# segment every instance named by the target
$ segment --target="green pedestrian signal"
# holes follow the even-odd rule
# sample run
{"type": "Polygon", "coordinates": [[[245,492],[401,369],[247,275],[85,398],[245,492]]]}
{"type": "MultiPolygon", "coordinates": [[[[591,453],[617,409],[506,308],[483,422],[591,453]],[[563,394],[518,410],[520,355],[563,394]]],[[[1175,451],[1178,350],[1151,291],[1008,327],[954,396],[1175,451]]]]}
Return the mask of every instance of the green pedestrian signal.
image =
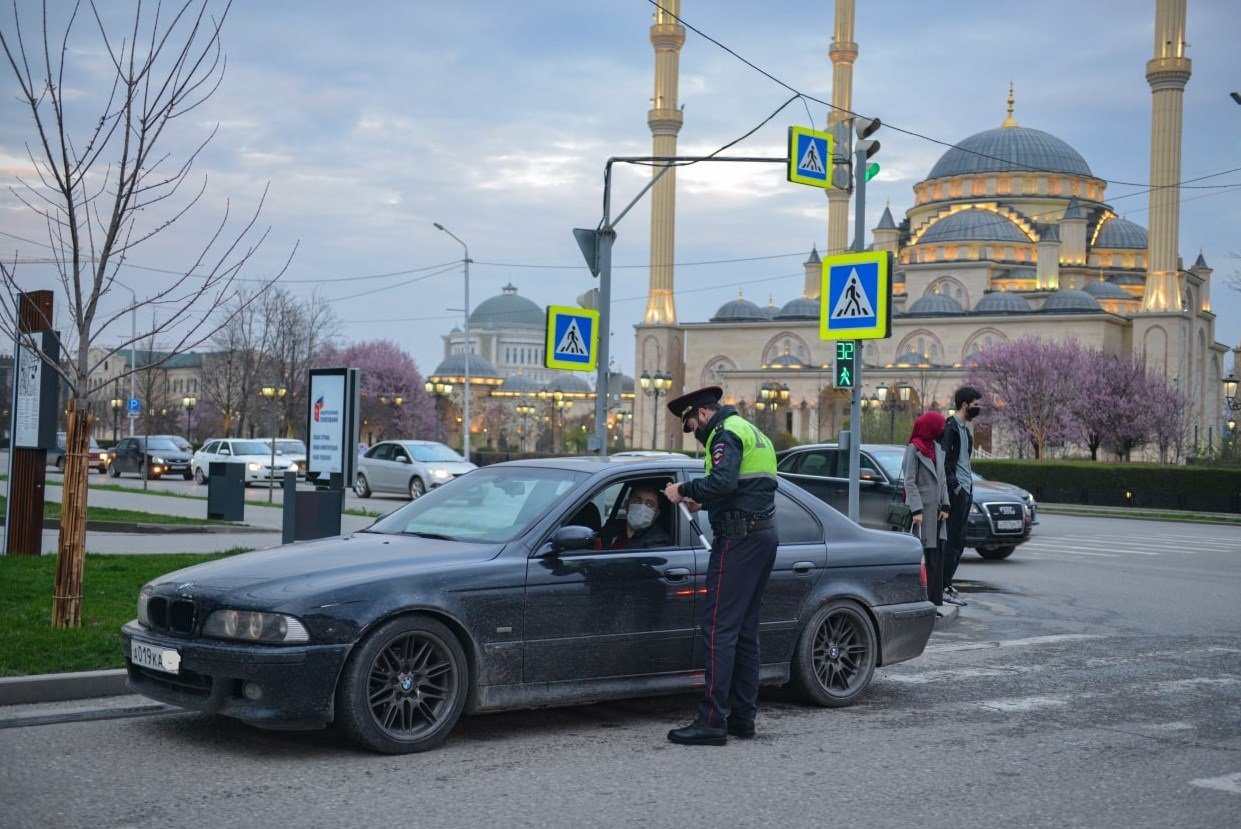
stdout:
{"type": "Polygon", "coordinates": [[[877,163],[872,163],[867,166],[865,177],[866,181],[868,182],[878,174],[880,170],[880,165],[877,163]]]}
{"type": "Polygon", "coordinates": [[[833,386],[839,389],[851,389],[855,387],[855,342],[851,340],[837,340],[833,386]]]}

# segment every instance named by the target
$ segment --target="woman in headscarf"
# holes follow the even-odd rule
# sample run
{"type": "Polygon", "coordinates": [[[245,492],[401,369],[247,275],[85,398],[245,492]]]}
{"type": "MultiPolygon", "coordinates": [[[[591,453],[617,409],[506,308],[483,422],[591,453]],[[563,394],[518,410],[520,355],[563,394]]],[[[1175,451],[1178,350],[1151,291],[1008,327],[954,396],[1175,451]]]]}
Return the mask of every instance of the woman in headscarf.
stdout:
{"type": "Polygon", "coordinates": [[[912,510],[913,518],[912,532],[921,538],[926,563],[928,584],[928,599],[938,607],[943,603],[943,573],[942,542],[946,539],[947,521],[950,502],[946,484],[943,450],[938,441],[945,429],[945,417],[938,411],[927,411],[916,419],[904,456],[903,467],[905,502],[912,510]]]}

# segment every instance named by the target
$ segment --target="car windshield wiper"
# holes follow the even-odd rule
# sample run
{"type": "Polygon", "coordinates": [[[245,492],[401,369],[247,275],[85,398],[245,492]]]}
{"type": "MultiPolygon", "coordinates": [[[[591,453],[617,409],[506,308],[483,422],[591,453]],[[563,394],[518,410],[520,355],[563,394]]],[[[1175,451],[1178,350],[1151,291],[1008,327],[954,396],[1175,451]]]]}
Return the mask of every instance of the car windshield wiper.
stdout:
{"type": "Polygon", "coordinates": [[[445,534],[419,531],[406,530],[403,534],[412,535],[423,538],[453,541],[457,540],[453,537],[445,534]]]}

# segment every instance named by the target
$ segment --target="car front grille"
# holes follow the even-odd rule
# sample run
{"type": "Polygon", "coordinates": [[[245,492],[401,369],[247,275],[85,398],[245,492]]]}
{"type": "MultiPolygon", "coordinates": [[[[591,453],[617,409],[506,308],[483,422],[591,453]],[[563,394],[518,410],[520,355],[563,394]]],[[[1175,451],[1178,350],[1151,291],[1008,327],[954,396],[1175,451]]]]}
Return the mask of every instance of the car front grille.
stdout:
{"type": "Polygon", "coordinates": [[[1019,502],[1001,502],[983,504],[990,521],[993,533],[997,535],[1021,535],[1024,531],[1024,508],[1019,502]],[[1018,522],[1014,528],[1001,529],[1000,521],[1014,521],[1018,522]]]}
{"type": "Polygon", "coordinates": [[[196,607],[192,600],[155,596],[150,599],[148,605],[148,616],[151,628],[158,631],[190,635],[195,631],[196,607]]]}

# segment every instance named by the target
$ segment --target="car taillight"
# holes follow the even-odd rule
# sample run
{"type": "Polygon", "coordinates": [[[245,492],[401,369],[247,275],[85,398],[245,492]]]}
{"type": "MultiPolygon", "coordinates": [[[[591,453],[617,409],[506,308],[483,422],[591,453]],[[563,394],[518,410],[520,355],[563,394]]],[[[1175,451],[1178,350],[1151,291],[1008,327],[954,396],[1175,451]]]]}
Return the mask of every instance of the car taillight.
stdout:
{"type": "Polygon", "coordinates": [[[928,580],[925,556],[923,556],[920,569],[920,584],[923,588],[927,588],[928,584],[928,580]]]}

